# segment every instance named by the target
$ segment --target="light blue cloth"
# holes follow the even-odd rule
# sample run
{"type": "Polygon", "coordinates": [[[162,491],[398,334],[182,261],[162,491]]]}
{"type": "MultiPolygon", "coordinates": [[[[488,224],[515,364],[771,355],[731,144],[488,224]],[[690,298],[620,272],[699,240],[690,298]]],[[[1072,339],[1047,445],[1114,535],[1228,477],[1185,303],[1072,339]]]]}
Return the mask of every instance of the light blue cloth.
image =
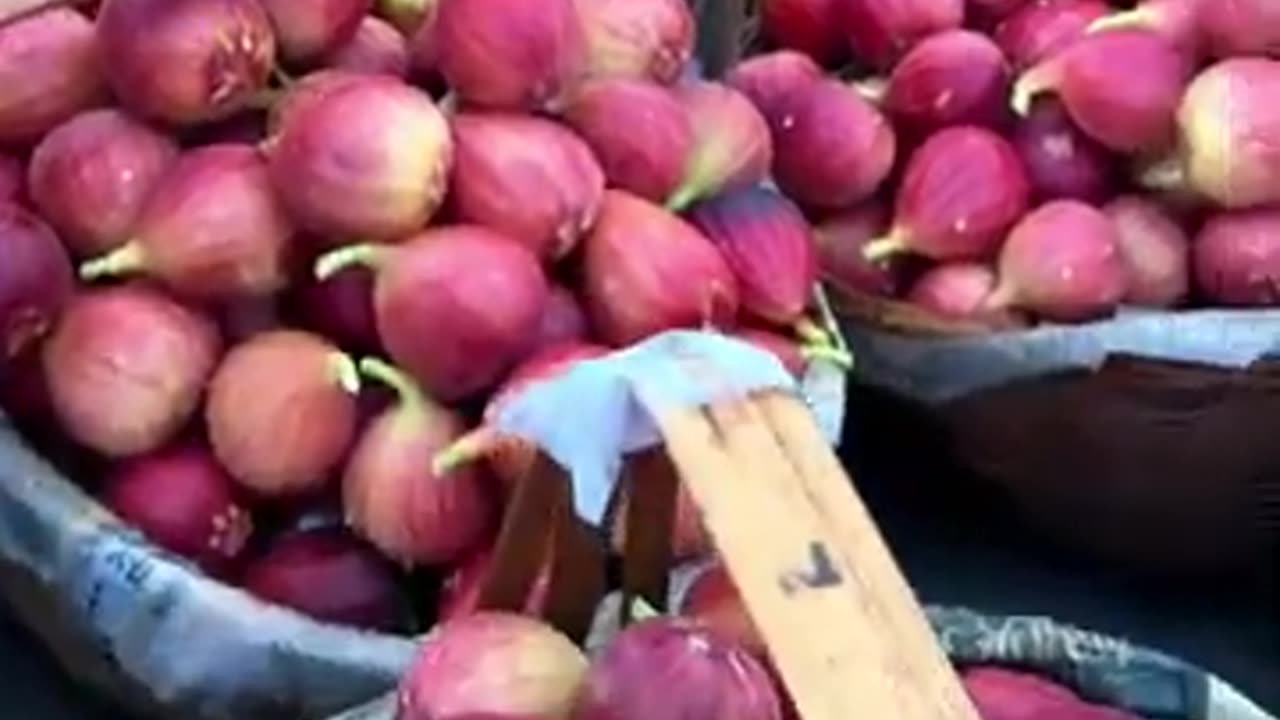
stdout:
{"type": "Polygon", "coordinates": [[[740,340],[712,332],[677,330],[656,335],[634,346],[599,359],[579,363],[563,376],[530,386],[498,416],[498,430],[533,441],[571,474],[576,510],[586,521],[601,524],[620,472],[623,456],[662,442],[654,418],[673,409],[699,407],[766,389],[782,389],[800,393],[799,385],[774,356],[740,340]]]}

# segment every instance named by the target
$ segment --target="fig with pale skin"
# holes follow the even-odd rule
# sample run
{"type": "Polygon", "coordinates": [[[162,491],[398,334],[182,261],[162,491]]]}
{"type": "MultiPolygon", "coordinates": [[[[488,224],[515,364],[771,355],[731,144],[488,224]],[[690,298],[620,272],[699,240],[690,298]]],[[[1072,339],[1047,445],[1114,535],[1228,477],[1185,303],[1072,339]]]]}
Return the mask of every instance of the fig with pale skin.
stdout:
{"type": "Polygon", "coordinates": [[[676,82],[693,55],[695,40],[695,18],[686,0],[575,0],[582,23],[588,47],[587,73],[589,77],[598,78],[616,77],[646,79],[665,84],[676,82]]]}
{"type": "Polygon", "coordinates": [[[153,451],[167,444],[192,418],[218,359],[222,345],[213,321],[145,286],[128,285],[110,288],[85,290],[68,304],[43,350],[43,367],[53,406],[63,430],[80,443],[108,457],[126,457],[153,451]]]}
{"type": "Polygon", "coordinates": [[[359,363],[362,374],[391,388],[397,397],[392,406],[373,419],[357,442],[343,476],[343,504],[349,524],[381,552],[405,566],[455,564],[488,540],[495,529],[498,510],[489,480],[478,466],[462,466],[437,475],[431,467],[434,456],[460,437],[466,429],[460,417],[428,398],[410,377],[382,361],[368,357],[359,363]]]}
{"type": "Polygon", "coordinates": [[[355,433],[360,378],[354,361],[324,338],[300,331],[278,330],[257,335],[231,349],[211,380],[204,416],[215,455],[242,486],[260,497],[295,496],[320,489],[345,455],[355,433]]]}
{"type": "Polygon", "coordinates": [[[34,142],[47,132],[80,112],[106,102],[108,95],[99,49],[96,45],[93,22],[74,9],[53,7],[7,23],[0,27],[0,146],[12,145],[23,146],[34,142]]]}

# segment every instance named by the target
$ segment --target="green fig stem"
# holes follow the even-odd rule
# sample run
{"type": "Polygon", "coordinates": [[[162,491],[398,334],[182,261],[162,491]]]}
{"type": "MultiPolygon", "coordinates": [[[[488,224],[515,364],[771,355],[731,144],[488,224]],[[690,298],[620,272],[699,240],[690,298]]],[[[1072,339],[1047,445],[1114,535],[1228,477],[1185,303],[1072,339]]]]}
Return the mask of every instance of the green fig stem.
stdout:
{"type": "Polygon", "coordinates": [[[682,211],[698,199],[701,193],[695,184],[685,183],[675,190],[665,203],[665,207],[669,210],[677,213],[682,211]]]}
{"type": "Polygon", "coordinates": [[[1180,157],[1175,153],[1159,159],[1143,167],[1137,175],[1135,179],[1138,185],[1149,190],[1170,192],[1182,190],[1186,187],[1186,171],[1180,157]]]}
{"type": "Polygon", "coordinates": [[[816,283],[814,287],[814,302],[817,307],[824,327],[827,333],[834,341],[835,348],[847,354],[851,352],[825,288],[821,283],[816,283]]]}
{"type": "Polygon", "coordinates": [[[1139,7],[1131,10],[1116,12],[1094,20],[1086,29],[1086,34],[1094,34],[1112,31],[1142,29],[1146,29],[1150,21],[1149,13],[1143,8],[1139,7]]]}
{"type": "Polygon", "coordinates": [[[428,401],[425,395],[418,385],[407,373],[382,359],[374,357],[365,357],[360,360],[358,370],[361,375],[384,385],[394,391],[401,408],[416,413],[425,411],[428,401]]]}
{"type": "Polygon", "coordinates": [[[447,117],[453,117],[457,112],[459,101],[457,94],[450,89],[437,103],[437,108],[447,117]]]}
{"type": "Polygon", "coordinates": [[[271,77],[283,88],[288,89],[296,83],[296,79],[278,64],[273,64],[271,70],[271,77]]]}
{"type": "Polygon", "coordinates": [[[878,106],[883,104],[888,91],[888,79],[881,77],[872,77],[861,79],[853,83],[852,87],[863,99],[872,104],[878,106]]]}
{"type": "Polygon", "coordinates": [[[886,236],[872,240],[864,246],[862,251],[864,258],[869,262],[876,264],[908,250],[904,237],[898,230],[893,230],[886,236]]]}
{"type": "Polygon", "coordinates": [[[1049,60],[1034,66],[1022,74],[1015,83],[1011,94],[1010,107],[1020,117],[1028,116],[1036,98],[1041,94],[1052,89],[1057,84],[1059,71],[1058,64],[1053,60],[1049,60]]]}
{"type": "Polygon", "coordinates": [[[78,273],[81,280],[89,282],[108,277],[117,277],[136,273],[146,269],[146,255],[142,246],[136,242],[129,242],[101,256],[86,261],[79,266],[78,273]]]}
{"type": "Polygon", "coordinates": [[[797,336],[807,345],[830,346],[831,340],[826,331],[810,319],[806,317],[802,317],[794,323],[793,329],[797,336]]]}
{"type": "Polygon", "coordinates": [[[801,353],[804,358],[811,361],[827,362],[845,371],[852,369],[854,362],[851,353],[829,346],[822,346],[806,345],[801,347],[801,353]]]}
{"type": "Polygon", "coordinates": [[[385,246],[369,243],[364,243],[342,247],[331,251],[318,258],[315,264],[314,273],[317,280],[324,281],[329,279],[340,272],[350,267],[360,265],[376,270],[381,266],[390,249],[385,246]]]}
{"type": "Polygon", "coordinates": [[[283,89],[269,88],[265,88],[255,93],[247,99],[247,106],[251,109],[264,111],[272,109],[282,97],[284,93],[283,89]]]}
{"type": "Polygon", "coordinates": [[[629,611],[630,618],[633,622],[647,620],[663,616],[658,610],[643,597],[636,596],[631,599],[629,611]]]}
{"type": "Polygon", "coordinates": [[[341,352],[334,352],[331,357],[331,366],[333,376],[343,390],[352,395],[358,395],[361,389],[360,373],[356,363],[349,355],[341,352]]]}
{"type": "Polygon", "coordinates": [[[458,468],[475,462],[485,457],[498,442],[498,434],[489,426],[481,426],[465,435],[435,455],[432,464],[432,470],[435,475],[442,476],[458,468]]]}

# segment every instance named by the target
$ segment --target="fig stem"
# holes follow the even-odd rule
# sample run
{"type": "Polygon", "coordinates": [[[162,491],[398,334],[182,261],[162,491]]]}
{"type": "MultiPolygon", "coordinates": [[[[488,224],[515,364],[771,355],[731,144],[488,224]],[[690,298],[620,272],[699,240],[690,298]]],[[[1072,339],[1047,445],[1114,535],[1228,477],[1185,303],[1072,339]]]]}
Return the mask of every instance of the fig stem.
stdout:
{"type": "Polygon", "coordinates": [[[822,361],[827,362],[843,370],[848,371],[853,367],[854,361],[851,354],[831,346],[820,346],[806,345],[801,347],[801,353],[804,358],[811,361],[822,361]]]}
{"type": "Polygon", "coordinates": [[[839,322],[824,286],[819,282],[814,285],[814,302],[817,307],[825,329],[828,334],[834,341],[834,347],[847,354],[851,352],[840,326],[839,322]]]}
{"type": "Polygon", "coordinates": [[[107,277],[115,277],[138,272],[144,269],[146,264],[146,257],[142,246],[135,242],[130,242],[101,256],[88,260],[81,264],[77,273],[82,281],[89,282],[107,277]]]}
{"type": "Polygon", "coordinates": [[[898,231],[893,231],[888,235],[868,242],[863,248],[863,256],[868,262],[877,263],[908,250],[898,231]]]}
{"type": "Polygon", "coordinates": [[[1045,61],[1031,68],[1022,74],[1016,81],[1012,90],[1010,105],[1013,111],[1020,117],[1027,117],[1037,96],[1053,88],[1056,83],[1057,66],[1050,61],[1045,61]]]}
{"type": "Polygon", "coordinates": [[[247,101],[247,105],[250,109],[261,110],[269,110],[274,107],[284,94],[281,89],[265,88],[251,95],[247,101]]]}
{"type": "Polygon", "coordinates": [[[992,311],[997,311],[1009,309],[1015,304],[1017,295],[1016,289],[1005,283],[1001,283],[984,299],[982,304],[985,309],[992,311]]]}
{"type": "Polygon", "coordinates": [[[315,265],[314,273],[317,280],[324,281],[329,279],[343,270],[356,265],[361,265],[376,270],[380,267],[388,250],[385,246],[369,243],[364,243],[338,248],[327,253],[318,258],[315,265]]]}
{"type": "Polygon", "coordinates": [[[1094,34],[1118,30],[1145,29],[1151,19],[1144,8],[1139,7],[1131,10],[1112,13],[1095,20],[1086,28],[1086,34],[1094,34]]]}
{"type": "Polygon", "coordinates": [[[872,104],[878,106],[883,103],[888,91],[888,80],[882,77],[871,77],[852,82],[852,87],[863,99],[872,104]]]}
{"type": "Polygon", "coordinates": [[[486,456],[497,443],[498,439],[497,433],[490,427],[486,425],[469,432],[435,455],[432,464],[432,472],[437,476],[442,476],[458,468],[475,462],[486,456]]]}
{"type": "Polygon", "coordinates": [[[417,412],[424,410],[427,404],[427,400],[425,395],[414,380],[405,372],[386,361],[373,357],[365,357],[359,361],[359,373],[368,378],[381,383],[394,391],[401,407],[417,412]]]}
{"type": "Polygon", "coordinates": [[[455,115],[457,111],[458,99],[457,94],[450,89],[437,103],[440,112],[449,117],[455,115]]]}
{"type": "Polygon", "coordinates": [[[810,319],[806,317],[802,317],[794,323],[793,328],[797,335],[805,344],[827,346],[831,345],[831,340],[826,331],[819,326],[810,319]]]}
{"type": "Polygon", "coordinates": [[[361,389],[360,372],[355,361],[347,354],[340,352],[334,352],[331,358],[333,376],[343,390],[352,395],[358,395],[361,389]]]}
{"type": "Polygon", "coordinates": [[[694,184],[685,183],[675,190],[665,203],[665,207],[672,212],[679,212],[683,210],[699,198],[700,192],[694,184]]]}
{"type": "Polygon", "coordinates": [[[1183,165],[1178,155],[1174,154],[1163,158],[1143,168],[1136,178],[1137,183],[1142,187],[1149,190],[1164,191],[1175,191],[1183,189],[1186,185],[1186,173],[1183,165]]]}
{"type": "Polygon", "coordinates": [[[295,84],[296,80],[276,62],[271,68],[271,76],[279,83],[281,87],[286,89],[295,84]]]}

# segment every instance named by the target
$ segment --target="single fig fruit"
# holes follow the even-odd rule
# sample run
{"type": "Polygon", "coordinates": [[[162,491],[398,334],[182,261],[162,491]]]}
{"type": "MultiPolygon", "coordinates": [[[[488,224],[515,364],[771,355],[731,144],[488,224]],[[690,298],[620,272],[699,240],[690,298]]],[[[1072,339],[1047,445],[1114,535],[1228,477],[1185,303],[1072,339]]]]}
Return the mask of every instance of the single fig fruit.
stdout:
{"type": "Polygon", "coordinates": [[[312,278],[305,280],[291,288],[288,296],[290,316],[300,327],[331,339],[348,351],[363,354],[375,354],[381,352],[381,344],[377,331],[373,300],[374,277],[366,268],[353,267],[342,271],[323,281],[312,278]]]}
{"type": "Polygon", "coordinates": [[[986,264],[971,262],[956,262],[937,265],[924,273],[915,281],[906,297],[908,302],[944,319],[976,322],[995,327],[1009,327],[1016,324],[1013,315],[1007,311],[990,309],[991,296],[998,286],[998,279],[994,270],[986,264]]]}
{"type": "Polygon", "coordinates": [[[1128,270],[1120,250],[1118,233],[1108,218],[1099,211],[1078,201],[1060,200],[1045,204],[1030,213],[1010,232],[999,257],[999,285],[987,299],[989,309],[1024,309],[1051,320],[1077,323],[1111,315],[1128,291],[1128,270]]]}
{"type": "Polygon", "coordinates": [[[545,119],[508,113],[460,113],[452,119],[455,153],[449,204],[458,221],[488,226],[519,242],[545,261],[556,261],[569,253],[594,222],[605,185],[605,176],[586,142],[564,126],[545,119]]]}
{"type": "Polygon", "coordinates": [[[95,40],[93,22],[72,8],[50,7],[0,26],[0,146],[9,145],[25,146],[36,141],[48,131],[82,111],[107,101],[107,88],[102,73],[106,65],[95,40]]]}
{"type": "Polygon", "coordinates": [[[185,154],[163,175],[146,201],[128,242],[80,266],[80,278],[87,281],[127,275],[143,275],[156,278],[179,295],[199,300],[222,300],[240,296],[270,294],[284,287],[294,231],[273,193],[266,165],[252,146],[227,144],[202,147],[185,154]]]}
{"type": "Polygon", "coordinates": [[[461,100],[471,105],[493,109],[528,110],[554,110],[562,106],[568,94],[587,71],[588,44],[574,0],[449,0],[439,4],[431,36],[436,61],[449,86],[461,100]]]}
{"type": "Polygon", "coordinates": [[[1176,113],[1191,69],[1185,56],[1155,34],[1141,31],[1117,31],[1086,36],[1057,55],[1049,57],[1023,73],[1014,86],[1012,106],[1019,115],[1028,115],[1033,99],[1046,92],[1056,92],[1077,126],[1099,143],[1116,152],[1133,153],[1160,149],[1173,139],[1176,113]],[[1133,68],[1133,73],[1117,73],[1115,68],[1133,68]]]}
{"type": "Polygon", "coordinates": [[[104,253],[128,241],[147,198],[178,157],[178,147],[171,139],[117,110],[105,109],[81,113],[51,131],[33,151],[30,163],[28,187],[33,203],[58,232],[72,254],[82,258],[104,253]]]}
{"type": "Polygon", "coordinates": [[[832,65],[841,60],[846,53],[846,42],[838,22],[837,8],[839,0],[765,0],[760,7],[760,21],[762,34],[774,46],[801,52],[824,65],[832,65]]]}
{"type": "Polygon", "coordinates": [[[1207,0],[1198,18],[1201,23],[1204,42],[1208,53],[1214,58],[1225,59],[1234,57],[1263,55],[1275,57],[1280,49],[1280,7],[1269,0],[1207,0]]]}
{"type": "Polygon", "coordinates": [[[44,348],[43,365],[55,411],[67,433],[82,444],[108,457],[125,457],[150,452],[168,443],[195,413],[206,384],[217,363],[221,343],[213,322],[157,292],[138,285],[82,291],[66,308],[54,332],[44,348]]]}
{"type": "Polygon", "coordinates": [[[881,260],[901,251],[911,251],[935,260],[983,259],[994,255],[1007,230],[1023,215],[1028,205],[1029,188],[1025,172],[1015,150],[1006,140],[985,129],[964,126],[942,130],[935,134],[910,157],[897,198],[894,223],[888,235],[865,246],[864,251],[869,260],[881,260]]]}
{"type": "Polygon", "coordinates": [[[380,337],[391,358],[417,381],[429,395],[447,403],[463,399],[493,386],[532,349],[549,290],[537,258],[517,241],[481,226],[459,225],[426,230],[398,246],[360,245],[335,250],[317,261],[316,274],[322,280],[345,268],[362,264],[375,272],[374,303],[380,337]]]}
{"type": "Polygon", "coordinates": [[[563,286],[553,285],[550,289],[542,317],[539,323],[537,336],[534,345],[534,353],[560,346],[587,342],[590,332],[589,323],[585,311],[573,293],[563,286]]]}
{"type": "Polygon", "coordinates": [[[871,201],[825,219],[813,229],[820,273],[823,280],[839,289],[851,290],[877,296],[894,297],[901,289],[903,270],[900,257],[878,261],[869,261],[864,251],[865,246],[881,237],[888,231],[890,219],[887,209],[879,202],[871,201]]]}
{"type": "Polygon", "coordinates": [[[386,75],[402,79],[408,77],[410,64],[408,41],[394,26],[376,17],[367,16],[361,20],[355,34],[348,41],[339,46],[325,58],[325,65],[330,68],[351,72],[386,75]]]}
{"type": "Polygon", "coordinates": [[[839,28],[845,35],[855,56],[879,69],[887,69],[899,60],[915,43],[935,33],[960,27],[964,20],[964,0],[836,0],[836,21],[839,28]]]}
{"type": "Polygon", "coordinates": [[[40,218],[16,204],[0,201],[0,368],[24,353],[47,335],[74,291],[74,280],[69,258],[57,236],[40,218]]]}
{"type": "Polygon", "coordinates": [[[1061,52],[1086,34],[1091,24],[1111,12],[1111,7],[1103,0],[1053,0],[1049,2],[1029,2],[1005,19],[996,27],[993,38],[1017,71],[1025,70],[1061,52]]]}
{"type": "Polygon", "coordinates": [[[681,75],[693,54],[695,39],[695,20],[689,4],[684,0],[575,0],[584,30],[588,49],[588,75],[595,78],[609,78],[616,77],[646,79],[665,84],[673,83],[681,75]]]}
{"type": "Polygon", "coordinates": [[[306,65],[315,63],[350,40],[355,34],[363,17],[372,9],[372,0],[259,0],[270,18],[276,39],[279,53],[285,62],[295,65],[306,65]]]}
{"type": "Polygon", "coordinates": [[[677,88],[678,95],[685,107],[691,122],[693,140],[682,183],[667,201],[668,208],[678,211],[697,201],[727,190],[754,185],[766,178],[773,160],[773,150],[767,122],[744,95],[723,84],[714,82],[697,82],[677,88]]]}
{"type": "Polygon", "coordinates": [[[1122,30],[1146,30],[1156,34],[1172,45],[1194,54],[1198,52],[1201,44],[1203,21],[1201,17],[1202,0],[1143,0],[1131,9],[1116,11],[1094,21],[1089,27],[1089,33],[1095,33],[1122,30]]]}
{"type": "Polygon", "coordinates": [[[1111,153],[1088,137],[1075,126],[1060,102],[1050,97],[1036,101],[1027,117],[1020,118],[1010,138],[1022,161],[1035,198],[1039,200],[1075,199],[1096,204],[1111,196],[1116,180],[1116,159],[1111,153]]]}
{"type": "Polygon", "coordinates": [[[1168,308],[1180,305],[1188,297],[1190,282],[1190,241],[1180,225],[1159,204],[1138,196],[1122,196],[1107,204],[1103,210],[1116,228],[1120,252],[1129,269],[1130,281],[1124,301],[1131,305],[1168,308]]]}
{"type": "Polygon", "coordinates": [[[736,278],[718,249],[691,225],[661,208],[625,192],[609,190],[606,194],[597,224],[584,243],[584,301],[600,339],[614,346],[626,346],[661,331],[680,327],[725,326],[733,323],[740,302],[736,278]]]}
{"type": "Polygon", "coordinates": [[[795,205],[778,193],[764,188],[747,188],[718,196],[694,207],[689,215],[694,225],[719,248],[737,280],[741,310],[781,327],[789,327],[802,320],[817,281],[817,261],[811,229],[806,219],[795,205]]]}
{"type": "Polygon", "coordinates": [[[729,71],[725,78],[725,83],[747,96],[765,118],[775,133],[782,128],[791,108],[790,99],[814,82],[823,78],[823,69],[808,56],[800,52],[789,50],[780,50],[750,57],[739,63],[729,71]]]}
{"type": "Polygon", "coordinates": [[[757,627],[751,617],[727,568],[720,559],[701,571],[689,586],[679,608],[679,614],[701,623],[717,634],[749,650],[758,658],[768,657],[768,649],[757,627]]]}
{"type": "Polygon", "coordinates": [[[1192,245],[1192,260],[1197,291],[1210,303],[1235,307],[1272,307],[1280,305],[1280,209],[1255,209],[1225,212],[1211,217],[1206,221],[1192,245]]]}
{"type": "Polygon", "coordinates": [[[134,114],[180,125],[192,125],[225,118],[251,106],[265,89],[273,64],[277,46],[269,17],[258,0],[104,0],[96,18],[97,40],[103,60],[102,68],[119,101],[134,114]]]}
{"type": "Polygon", "coordinates": [[[820,80],[797,92],[792,98],[784,120],[775,130],[773,168],[774,179],[782,191],[801,205],[812,208],[835,209],[851,206],[871,196],[887,178],[893,167],[897,150],[897,143],[891,126],[884,116],[851,88],[835,80],[820,80]]]}
{"type": "Polygon", "coordinates": [[[654,202],[663,202],[675,191],[683,179],[693,147],[693,129],[685,108],[670,89],[647,80],[619,78],[590,81],[574,97],[564,111],[563,120],[585,140],[598,159],[609,186],[631,192],[654,202]]]}
{"type": "Polygon", "coordinates": [[[217,457],[239,483],[262,498],[297,495],[318,489],[329,479],[329,473],[344,456],[355,432],[357,394],[361,385],[355,362],[324,338],[300,331],[282,330],[259,334],[232,348],[211,380],[205,414],[210,441],[217,457]]]}
{"type": "Polygon", "coordinates": [[[304,229],[323,237],[352,237],[364,241],[397,241],[422,228],[443,202],[453,151],[448,124],[428,94],[388,76],[355,74],[329,70],[328,79],[293,92],[301,92],[288,109],[278,111],[278,131],[269,142],[269,163],[274,187],[295,221],[304,229]]]}
{"type": "Polygon", "coordinates": [[[883,107],[902,127],[915,136],[923,137],[941,128],[956,125],[977,125],[998,128],[1008,119],[1007,99],[1011,83],[1011,71],[1003,53],[987,36],[968,30],[948,30],[926,38],[910,50],[894,68],[889,77],[883,107]]]}

